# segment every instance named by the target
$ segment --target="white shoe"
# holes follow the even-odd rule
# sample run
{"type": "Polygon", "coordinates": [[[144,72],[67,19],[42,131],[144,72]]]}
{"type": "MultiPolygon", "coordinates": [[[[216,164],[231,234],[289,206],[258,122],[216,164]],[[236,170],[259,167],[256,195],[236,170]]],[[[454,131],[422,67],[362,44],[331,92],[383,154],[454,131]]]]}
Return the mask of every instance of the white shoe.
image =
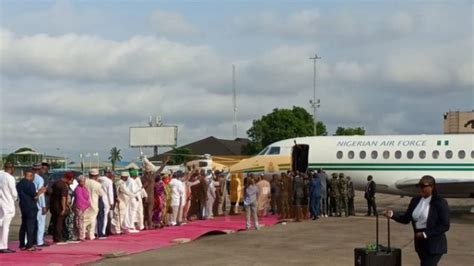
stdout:
{"type": "Polygon", "coordinates": [[[139,231],[135,229],[129,229],[128,232],[131,233],[139,233],[139,231]]]}

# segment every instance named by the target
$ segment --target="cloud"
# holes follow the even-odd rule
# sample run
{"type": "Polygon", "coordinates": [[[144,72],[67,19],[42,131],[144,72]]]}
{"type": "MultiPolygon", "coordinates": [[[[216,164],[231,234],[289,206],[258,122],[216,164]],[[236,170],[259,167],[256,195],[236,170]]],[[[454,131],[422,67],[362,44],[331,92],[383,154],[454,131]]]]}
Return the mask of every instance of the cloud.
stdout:
{"type": "Polygon", "coordinates": [[[159,10],[155,10],[150,16],[149,21],[152,27],[156,33],[160,35],[171,36],[182,36],[197,35],[201,32],[190,23],[181,15],[177,13],[159,10]]]}
{"type": "MultiPolygon", "coordinates": [[[[223,138],[232,138],[232,64],[236,65],[239,136],[243,137],[253,121],[275,108],[290,108],[294,105],[305,107],[312,113],[308,102],[313,96],[313,63],[310,59],[316,52],[323,58],[317,61],[317,98],[322,99],[317,118],[327,124],[330,134],[339,126],[364,126],[369,134],[440,133],[440,114],[450,109],[472,109],[472,27],[462,23],[467,18],[455,16],[454,8],[443,16],[457,22],[440,23],[431,15],[421,16],[425,8],[388,10],[376,8],[369,12],[361,8],[353,10],[327,10],[312,8],[288,11],[252,10],[236,17],[228,33],[225,20],[206,30],[206,38],[200,38],[203,30],[188,22],[185,13],[157,11],[151,17],[149,11],[143,12],[142,24],[150,25],[155,14],[161,21],[153,33],[130,28],[127,37],[115,38],[91,29],[99,27],[81,19],[84,9],[73,8],[71,17],[79,26],[59,31],[51,25],[35,29],[31,23],[27,32],[8,26],[19,22],[9,21],[0,32],[1,83],[0,94],[0,143],[10,151],[27,144],[43,152],[56,152],[55,147],[64,147],[71,156],[84,152],[98,151],[104,155],[114,146],[122,148],[126,158],[133,158],[139,153],[128,147],[128,127],[146,125],[149,115],[161,115],[165,123],[179,126],[179,143],[184,144],[212,135],[223,138]],[[232,35],[232,46],[222,49],[229,44],[221,38],[226,34],[232,35]],[[442,30],[436,31],[433,25],[442,26],[442,30]]],[[[29,20],[22,12],[23,22],[29,20]]]]}
{"type": "Polygon", "coordinates": [[[195,81],[201,81],[200,76],[204,76],[220,67],[217,55],[208,46],[189,46],[163,39],[147,36],[136,36],[124,41],[115,41],[91,35],[80,35],[72,33],[59,36],[53,36],[45,34],[37,34],[29,36],[17,36],[7,30],[3,29],[0,34],[2,65],[2,74],[14,77],[36,76],[54,79],[62,79],[82,81],[140,83],[145,82],[167,82],[176,80],[185,75],[196,77],[195,81]]]}

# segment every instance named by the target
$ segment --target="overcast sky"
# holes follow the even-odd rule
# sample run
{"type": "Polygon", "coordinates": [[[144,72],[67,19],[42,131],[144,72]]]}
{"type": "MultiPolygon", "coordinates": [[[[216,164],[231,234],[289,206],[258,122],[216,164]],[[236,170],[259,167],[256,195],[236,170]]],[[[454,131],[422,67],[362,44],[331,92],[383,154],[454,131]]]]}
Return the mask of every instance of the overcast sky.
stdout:
{"type": "Polygon", "coordinates": [[[451,110],[473,110],[473,1],[435,1],[327,1],[319,2],[229,1],[196,2],[116,1],[1,1],[0,50],[1,76],[0,97],[0,153],[9,153],[20,147],[29,146],[42,153],[64,155],[77,161],[79,153],[98,152],[104,160],[113,146],[122,149],[125,159],[133,159],[139,152],[128,147],[130,126],[146,125],[149,115],[160,114],[165,124],[179,125],[178,143],[182,145],[211,135],[226,139],[232,139],[232,63],[236,66],[238,98],[238,135],[245,138],[252,121],[276,108],[288,108],[294,105],[301,106],[312,112],[308,102],[312,97],[313,63],[308,59],[316,53],[323,58],[317,64],[317,96],[322,101],[317,117],[326,124],[331,135],[339,127],[363,126],[369,134],[442,134],[442,113],[451,110]]]}

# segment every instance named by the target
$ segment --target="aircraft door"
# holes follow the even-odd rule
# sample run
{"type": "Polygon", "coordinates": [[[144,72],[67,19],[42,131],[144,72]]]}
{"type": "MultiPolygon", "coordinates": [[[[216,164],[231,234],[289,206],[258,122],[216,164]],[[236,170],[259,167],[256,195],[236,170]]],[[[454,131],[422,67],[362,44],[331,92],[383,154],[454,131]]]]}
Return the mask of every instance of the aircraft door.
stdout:
{"type": "Polygon", "coordinates": [[[305,172],[308,170],[309,146],[310,145],[302,144],[297,144],[293,146],[292,151],[292,170],[295,171],[305,172]]]}

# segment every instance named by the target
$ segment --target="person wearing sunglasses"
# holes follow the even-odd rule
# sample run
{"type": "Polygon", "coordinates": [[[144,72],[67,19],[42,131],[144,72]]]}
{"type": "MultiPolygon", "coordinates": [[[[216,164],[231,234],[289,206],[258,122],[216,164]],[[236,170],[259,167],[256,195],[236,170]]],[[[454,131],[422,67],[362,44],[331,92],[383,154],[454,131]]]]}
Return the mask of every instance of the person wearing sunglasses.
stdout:
{"type": "Polygon", "coordinates": [[[407,210],[403,213],[394,212],[393,210],[385,210],[383,215],[400,223],[407,224],[411,222],[414,230],[414,240],[415,250],[419,256],[421,266],[428,266],[437,265],[443,254],[447,254],[447,239],[445,234],[449,229],[450,225],[449,216],[449,208],[446,200],[437,195],[436,182],[432,176],[424,175],[417,185],[421,195],[412,198],[407,210]]]}

